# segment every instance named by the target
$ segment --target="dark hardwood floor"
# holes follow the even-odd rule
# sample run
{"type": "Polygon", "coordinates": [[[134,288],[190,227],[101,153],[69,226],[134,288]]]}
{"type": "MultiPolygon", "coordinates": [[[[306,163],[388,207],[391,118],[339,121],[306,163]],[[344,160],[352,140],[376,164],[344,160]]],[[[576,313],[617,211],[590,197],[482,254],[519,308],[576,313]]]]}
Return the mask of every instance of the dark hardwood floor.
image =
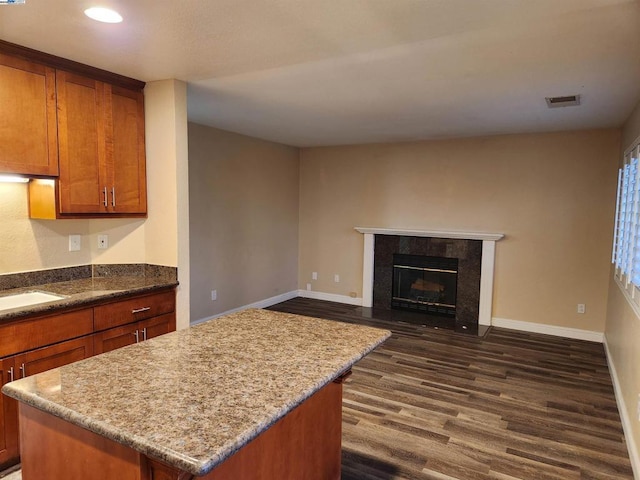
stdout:
{"type": "Polygon", "coordinates": [[[492,328],[481,337],[444,330],[377,319],[371,309],[307,299],[298,298],[270,307],[275,310],[391,329],[394,336],[357,364],[345,386],[343,405],[343,479],[389,480],[396,479],[472,480],[481,479],[512,480],[516,479],[557,480],[633,479],[632,472],[603,347],[598,343],[492,328]]]}

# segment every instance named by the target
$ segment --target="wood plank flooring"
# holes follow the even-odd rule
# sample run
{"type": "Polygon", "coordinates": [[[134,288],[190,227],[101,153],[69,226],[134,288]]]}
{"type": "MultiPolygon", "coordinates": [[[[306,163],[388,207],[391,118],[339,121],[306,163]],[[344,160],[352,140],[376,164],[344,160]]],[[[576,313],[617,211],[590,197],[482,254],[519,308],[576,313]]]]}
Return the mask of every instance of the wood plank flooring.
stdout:
{"type": "Polygon", "coordinates": [[[298,298],[270,307],[275,310],[388,328],[394,332],[389,340],[356,365],[344,389],[343,412],[343,480],[431,479],[436,480],[507,480],[524,479],[547,480],[593,480],[634,479],[632,473],[603,346],[596,343],[492,328],[482,337],[384,320],[386,314],[354,306],[298,298]]]}

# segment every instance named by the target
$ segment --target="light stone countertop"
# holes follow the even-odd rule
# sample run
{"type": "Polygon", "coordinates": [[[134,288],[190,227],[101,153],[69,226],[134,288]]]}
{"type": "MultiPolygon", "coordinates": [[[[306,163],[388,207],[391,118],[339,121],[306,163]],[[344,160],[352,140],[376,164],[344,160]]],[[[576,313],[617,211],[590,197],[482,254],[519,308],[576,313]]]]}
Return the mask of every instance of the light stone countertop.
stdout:
{"type": "Polygon", "coordinates": [[[2,391],[9,396],[195,475],[204,475],[317,391],[339,376],[390,336],[390,331],[363,326],[257,309],[250,309],[206,322],[188,329],[172,333],[7,384],[2,391]]]}

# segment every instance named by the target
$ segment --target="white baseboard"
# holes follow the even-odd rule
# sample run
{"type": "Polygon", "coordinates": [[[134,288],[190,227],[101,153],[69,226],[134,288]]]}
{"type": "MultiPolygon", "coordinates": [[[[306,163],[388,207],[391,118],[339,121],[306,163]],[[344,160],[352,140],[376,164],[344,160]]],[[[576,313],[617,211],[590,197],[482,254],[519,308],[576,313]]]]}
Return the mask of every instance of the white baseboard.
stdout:
{"type": "Polygon", "coordinates": [[[206,321],[247,309],[252,308],[264,308],[295,298],[299,296],[299,290],[295,290],[278,295],[246,305],[236,308],[208,317],[196,320],[191,322],[190,327],[206,321]]]}
{"type": "Polygon", "coordinates": [[[363,299],[360,297],[353,298],[345,295],[333,294],[315,291],[307,290],[298,290],[297,294],[301,297],[329,301],[339,303],[347,304],[351,305],[362,306],[363,299]]]}
{"type": "Polygon", "coordinates": [[[614,388],[616,401],[622,424],[631,464],[634,475],[634,479],[640,479],[640,455],[634,439],[632,428],[632,419],[629,418],[628,411],[626,406],[615,366],[613,362],[605,336],[603,342],[606,354],[608,365],[614,388]]]}
{"type": "Polygon", "coordinates": [[[501,318],[493,317],[492,322],[493,326],[535,333],[547,334],[550,335],[576,339],[584,340],[602,343],[605,335],[601,332],[599,332],[572,328],[541,324],[501,318]]]}

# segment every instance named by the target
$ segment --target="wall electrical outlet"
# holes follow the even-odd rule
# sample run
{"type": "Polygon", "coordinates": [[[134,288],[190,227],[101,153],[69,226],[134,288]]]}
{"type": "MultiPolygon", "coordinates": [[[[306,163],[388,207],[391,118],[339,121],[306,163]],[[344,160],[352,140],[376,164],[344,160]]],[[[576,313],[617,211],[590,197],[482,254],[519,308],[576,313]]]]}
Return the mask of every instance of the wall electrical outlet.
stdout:
{"type": "Polygon", "coordinates": [[[307,283],[306,285],[306,289],[309,291],[311,291],[312,288],[311,283],[307,283]]]}
{"type": "Polygon", "coordinates": [[[69,251],[79,251],[81,248],[81,236],[79,235],[69,235],[69,251]]]}
{"type": "Polygon", "coordinates": [[[340,278],[339,274],[335,274],[334,277],[334,281],[335,283],[339,283],[340,282],[340,278]]]}
{"type": "Polygon", "coordinates": [[[312,272],[312,280],[317,280],[318,278],[318,273],[316,272],[312,272]]]}
{"type": "Polygon", "coordinates": [[[577,304],[577,313],[580,314],[584,314],[586,310],[586,305],[584,304],[577,304]]]}
{"type": "Polygon", "coordinates": [[[211,300],[213,301],[217,300],[217,290],[211,290],[211,300]]]}
{"type": "Polygon", "coordinates": [[[98,249],[104,249],[108,248],[108,235],[104,234],[102,235],[98,235],[98,249]]]}

